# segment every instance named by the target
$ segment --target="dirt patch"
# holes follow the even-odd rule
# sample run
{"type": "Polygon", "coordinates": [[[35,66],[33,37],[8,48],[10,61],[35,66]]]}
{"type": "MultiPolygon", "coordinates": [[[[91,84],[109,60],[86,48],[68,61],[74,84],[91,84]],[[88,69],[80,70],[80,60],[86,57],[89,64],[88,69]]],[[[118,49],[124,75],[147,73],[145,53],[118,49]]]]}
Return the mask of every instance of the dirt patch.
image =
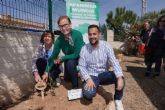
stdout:
{"type": "MultiPolygon", "coordinates": [[[[165,110],[165,73],[162,72],[160,76],[156,78],[148,77],[144,77],[145,67],[144,63],[143,62],[143,58],[131,57],[129,57],[125,56],[123,62],[121,63],[125,77],[126,81],[126,85],[124,94],[123,99],[123,103],[125,110],[165,110]]],[[[106,86],[100,86],[97,94],[93,101],[87,101],[83,99],[74,100],[72,101],[68,101],[67,96],[67,90],[70,89],[70,83],[64,82],[62,82],[62,84],[59,88],[55,88],[54,91],[55,95],[52,95],[50,91],[47,92],[44,100],[42,100],[40,95],[39,97],[37,93],[32,94],[30,97],[23,101],[19,103],[8,108],[8,110],[112,110],[112,108],[109,108],[109,103],[110,105],[113,101],[114,89],[114,85],[106,86]]]]}
{"type": "MultiPolygon", "coordinates": [[[[110,101],[113,101],[113,94],[105,89],[106,88],[100,87],[99,88],[98,92],[96,96],[93,100],[94,101],[88,101],[82,98],[83,99],[71,100],[73,101],[68,101],[67,95],[67,91],[69,87],[70,85],[70,84],[66,84],[66,82],[62,82],[62,84],[60,87],[54,89],[54,92],[50,91],[50,90],[46,92],[45,100],[44,98],[43,101],[39,93],[36,92],[24,101],[16,105],[13,105],[13,107],[9,107],[8,110],[102,110],[106,109],[106,105],[109,104],[110,101]],[[65,87],[67,85],[69,86],[67,87],[65,87]]],[[[113,84],[112,87],[113,89],[113,84]]]]}

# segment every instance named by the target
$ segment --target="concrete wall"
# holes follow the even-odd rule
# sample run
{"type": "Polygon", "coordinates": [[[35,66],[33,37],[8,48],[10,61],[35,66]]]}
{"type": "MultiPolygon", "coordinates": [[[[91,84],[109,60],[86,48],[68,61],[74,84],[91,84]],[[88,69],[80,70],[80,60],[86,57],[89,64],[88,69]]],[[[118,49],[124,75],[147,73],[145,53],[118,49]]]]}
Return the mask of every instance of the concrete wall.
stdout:
{"type": "Polygon", "coordinates": [[[39,41],[39,37],[34,33],[25,32],[20,30],[10,29],[0,27],[0,106],[3,106],[7,104],[12,103],[16,101],[22,97],[32,92],[34,87],[34,80],[31,71],[31,63],[32,55],[35,50],[36,46],[37,46],[39,41]]]}
{"type": "Polygon", "coordinates": [[[124,44],[124,42],[116,41],[109,41],[109,42],[113,48],[118,49],[124,44]]]}
{"type": "Polygon", "coordinates": [[[107,41],[109,42],[113,42],[114,40],[114,32],[111,30],[107,29],[107,41]]]}

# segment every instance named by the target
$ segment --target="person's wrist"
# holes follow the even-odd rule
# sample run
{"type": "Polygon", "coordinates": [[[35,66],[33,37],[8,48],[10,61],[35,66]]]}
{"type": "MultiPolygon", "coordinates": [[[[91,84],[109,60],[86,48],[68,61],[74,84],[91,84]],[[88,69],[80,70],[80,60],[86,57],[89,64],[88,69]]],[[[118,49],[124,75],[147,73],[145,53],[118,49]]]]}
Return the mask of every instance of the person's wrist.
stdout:
{"type": "Polygon", "coordinates": [[[124,77],[120,76],[118,77],[116,78],[118,79],[122,79],[124,77]]]}
{"type": "Polygon", "coordinates": [[[118,78],[117,76],[117,80],[123,80],[124,77],[123,76],[119,76],[118,78]]]}
{"type": "Polygon", "coordinates": [[[48,72],[44,72],[44,75],[48,76],[48,72]]]}
{"type": "Polygon", "coordinates": [[[91,78],[89,78],[85,81],[87,82],[91,80],[91,78]]]}
{"type": "Polygon", "coordinates": [[[34,73],[35,77],[37,75],[39,75],[37,71],[35,71],[34,73]]]}

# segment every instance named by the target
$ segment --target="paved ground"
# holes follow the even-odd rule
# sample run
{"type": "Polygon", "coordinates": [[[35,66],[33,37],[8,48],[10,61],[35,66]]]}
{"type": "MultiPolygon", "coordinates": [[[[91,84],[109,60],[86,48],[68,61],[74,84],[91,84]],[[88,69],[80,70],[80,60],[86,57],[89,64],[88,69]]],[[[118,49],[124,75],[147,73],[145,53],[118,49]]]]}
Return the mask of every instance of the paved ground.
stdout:
{"type": "MultiPolygon", "coordinates": [[[[163,71],[160,77],[155,78],[149,77],[144,77],[145,67],[143,63],[143,58],[132,57],[128,56],[130,57],[124,57],[124,61],[122,62],[121,63],[125,77],[126,81],[125,94],[124,92],[123,102],[125,110],[165,110],[165,74],[163,71]]],[[[113,89],[114,85],[108,86],[101,86],[96,96],[92,102],[87,101],[82,99],[78,100],[68,101],[67,96],[67,91],[71,85],[65,82],[62,82],[62,84],[59,88],[55,88],[54,93],[56,94],[51,94],[53,93],[49,91],[48,90],[47,95],[43,101],[40,96],[38,96],[37,93],[32,94],[31,96],[22,100],[17,104],[9,107],[8,110],[113,110],[113,97],[114,91],[113,89]]]]}

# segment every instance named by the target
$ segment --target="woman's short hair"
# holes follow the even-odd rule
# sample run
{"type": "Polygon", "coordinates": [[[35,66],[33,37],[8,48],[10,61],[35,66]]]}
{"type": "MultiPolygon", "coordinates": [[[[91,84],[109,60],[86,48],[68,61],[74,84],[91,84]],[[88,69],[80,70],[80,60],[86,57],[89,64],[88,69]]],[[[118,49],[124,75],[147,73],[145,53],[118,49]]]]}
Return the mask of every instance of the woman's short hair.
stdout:
{"type": "Polygon", "coordinates": [[[162,15],[158,20],[157,22],[157,26],[159,26],[159,22],[163,19],[161,18],[165,18],[165,15],[162,15]]]}
{"type": "Polygon", "coordinates": [[[43,32],[41,36],[40,43],[44,43],[44,38],[47,34],[51,34],[52,41],[54,42],[54,36],[53,32],[52,32],[48,30],[47,30],[43,32]]]}

